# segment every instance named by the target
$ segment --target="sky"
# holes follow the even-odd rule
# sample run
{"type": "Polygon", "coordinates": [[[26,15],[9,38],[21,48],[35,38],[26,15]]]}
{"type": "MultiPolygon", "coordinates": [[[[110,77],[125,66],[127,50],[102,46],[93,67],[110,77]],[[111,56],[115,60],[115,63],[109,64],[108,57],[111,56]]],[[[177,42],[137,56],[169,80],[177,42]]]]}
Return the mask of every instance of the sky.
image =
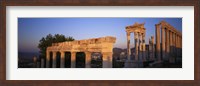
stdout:
{"type": "MultiPolygon", "coordinates": [[[[46,37],[49,34],[53,34],[51,35],[58,34],[62,34],[66,36],[66,37],[71,36],[76,40],[77,40],[102,37],[108,36],[112,36],[117,38],[116,42],[114,45],[114,47],[125,49],[127,46],[127,40],[125,27],[128,26],[132,25],[136,22],[141,23],[145,23],[144,27],[146,28],[146,35],[145,40],[147,44],[148,44],[150,36],[154,36],[155,38],[155,24],[157,24],[161,21],[163,20],[167,22],[179,31],[182,32],[182,18],[18,18],[18,48],[19,52],[39,52],[39,50],[37,47],[39,43],[39,41],[42,37],[46,37]]],[[[134,35],[132,32],[131,37],[131,47],[134,47],[134,35]]]]}

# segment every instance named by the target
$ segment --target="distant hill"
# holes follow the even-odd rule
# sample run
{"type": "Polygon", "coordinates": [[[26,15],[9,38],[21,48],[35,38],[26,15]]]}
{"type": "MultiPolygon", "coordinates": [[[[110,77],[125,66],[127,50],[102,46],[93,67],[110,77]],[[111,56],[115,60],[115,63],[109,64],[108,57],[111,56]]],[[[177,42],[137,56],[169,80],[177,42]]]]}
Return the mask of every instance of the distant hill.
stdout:
{"type": "Polygon", "coordinates": [[[18,52],[18,58],[23,59],[32,59],[35,55],[38,59],[39,56],[39,53],[37,52],[18,52]]]}

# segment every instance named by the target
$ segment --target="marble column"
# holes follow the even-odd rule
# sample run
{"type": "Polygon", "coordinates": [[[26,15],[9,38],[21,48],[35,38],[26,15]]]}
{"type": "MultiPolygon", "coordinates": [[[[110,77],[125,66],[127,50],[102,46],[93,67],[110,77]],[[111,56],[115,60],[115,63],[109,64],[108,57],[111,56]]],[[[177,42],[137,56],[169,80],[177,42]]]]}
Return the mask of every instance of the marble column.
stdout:
{"type": "Polygon", "coordinates": [[[50,52],[46,51],[46,68],[50,68],[50,52]]]}
{"type": "Polygon", "coordinates": [[[165,52],[166,56],[166,59],[168,62],[169,58],[169,54],[170,50],[169,43],[169,31],[170,30],[166,29],[166,35],[165,33],[166,39],[166,43],[165,41],[166,45],[166,54],[165,52]]]}
{"type": "Polygon", "coordinates": [[[57,63],[56,62],[56,52],[54,50],[53,55],[53,68],[56,68],[57,63]]]}
{"type": "Polygon", "coordinates": [[[71,52],[71,68],[76,68],[76,52],[71,52]]]}
{"type": "Polygon", "coordinates": [[[85,62],[86,66],[84,67],[88,68],[91,68],[91,52],[85,52],[86,58],[85,62]]]}
{"type": "Polygon", "coordinates": [[[61,53],[61,60],[60,58],[61,62],[60,60],[60,66],[61,68],[65,68],[65,52],[63,51],[59,52],[61,53]]]}
{"type": "Polygon", "coordinates": [[[147,61],[146,56],[146,50],[145,37],[145,33],[143,33],[142,36],[142,52],[143,56],[142,54],[143,57],[143,61],[147,61]]]}
{"type": "Polygon", "coordinates": [[[156,57],[158,61],[161,61],[160,50],[160,25],[158,24],[154,25],[156,26],[156,57]]]}
{"type": "Polygon", "coordinates": [[[135,45],[135,59],[137,62],[139,58],[138,57],[138,33],[136,32],[134,33],[135,45]]]}
{"type": "Polygon", "coordinates": [[[165,59],[165,27],[162,26],[162,31],[161,29],[162,33],[162,59],[165,59]]]}
{"type": "Polygon", "coordinates": [[[129,62],[130,60],[131,51],[130,46],[130,32],[127,32],[127,58],[129,62]]]}
{"type": "Polygon", "coordinates": [[[102,53],[103,57],[103,68],[112,68],[112,52],[104,52],[102,53]]]}

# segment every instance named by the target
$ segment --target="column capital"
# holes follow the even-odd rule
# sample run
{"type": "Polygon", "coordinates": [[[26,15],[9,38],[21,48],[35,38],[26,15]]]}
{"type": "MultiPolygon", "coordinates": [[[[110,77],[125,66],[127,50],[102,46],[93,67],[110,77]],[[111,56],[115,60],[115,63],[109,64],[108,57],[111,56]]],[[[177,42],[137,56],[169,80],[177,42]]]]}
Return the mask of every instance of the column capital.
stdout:
{"type": "Polygon", "coordinates": [[[72,51],[74,52],[69,52],[72,54],[76,54],[76,52],[72,51]]]}
{"type": "Polygon", "coordinates": [[[134,32],[134,35],[138,35],[138,32],[134,32]]]}
{"type": "Polygon", "coordinates": [[[129,34],[130,36],[131,32],[126,32],[128,36],[129,34]]]}
{"type": "Polygon", "coordinates": [[[156,27],[160,27],[162,25],[160,24],[155,24],[156,27]]]}

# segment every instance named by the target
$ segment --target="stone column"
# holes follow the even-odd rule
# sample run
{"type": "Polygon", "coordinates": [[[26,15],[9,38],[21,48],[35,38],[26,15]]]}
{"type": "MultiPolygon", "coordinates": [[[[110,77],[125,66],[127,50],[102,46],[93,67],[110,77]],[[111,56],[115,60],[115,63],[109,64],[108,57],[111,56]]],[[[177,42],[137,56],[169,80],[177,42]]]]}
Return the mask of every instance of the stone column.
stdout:
{"type": "Polygon", "coordinates": [[[166,29],[166,35],[165,33],[166,39],[166,43],[165,41],[166,45],[166,51],[165,56],[166,54],[166,60],[169,60],[169,54],[170,50],[169,43],[169,31],[170,30],[166,29]]]}
{"type": "Polygon", "coordinates": [[[102,53],[103,57],[103,68],[112,68],[112,52],[104,52],[102,53]]]}
{"type": "Polygon", "coordinates": [[[152,52],[151,54],[152,50],[152,46],[150,45],[152,45],[151,38],[149,38],[149,45],[148,52],[147,56],[148,54],[147,58],[148,56],[148,61],[151,61],[152,57],[151,56],[152,52]]]}
{"type": "Polygon", "coordinates": [[[154,43],[154,36],[151,36],[151,40],[152,44],[151,47],[152,45],[152,60],[155,60],[155,50],[154,46],[155,48],[154,43]]]}
{"type": "Polygon", "coordinates": [[[154,25],[156,26],[156,57],[158,61],[161,61],[160,50],[160,25],[158,24],[154,25]]]}
{"type": "Polygon", "coordinates": [[[171,30],[170,33],[170,55],[169,62],[172,63],[174,62],[174,34],[171,30]]]}
{"type": "Polygon", "coordinates": [[[149,53],[148,56],[149,54],[148,58],[149,56],[149,61],[152,61],[152,42],[150,37],[149,42],[149,48],[148,52],[149,53]]]}
{"type": "Polygon", "coordinates": [[[138,57],[138,33],[136,32],[134,33],[135,43],[135,59],[137,62],[139,58],[138,57]]]}
{"type": "Polygon", "coordinates": [[[76,68],[76,52],[71,52],[71,68],[76,68]]]}
{"type": "Polygon", "coordinates": [[[175,43],[176,41],[175,45],[175,49],[176,59],[178,58],[178,34],[176,34],[175,37],[175,43]]]}
{"type": "Polygon", "coordinates": [[[142,47],[143,45],[142,50],[143,54],[142,57],[143,55],[143,60],[146,61],[147,61],[146,56],[146,50],[145,37],[145,33],[143,33],[142,36],[142,47]]]}
{"type": "Polygon", "coordinates": [[[178,46],[178,52],[179,54],[180,46],[180,37],[179,34],[177,38],[179,39],[177,39],[178,43],[177,42],[178,46]]]}
{"type": "Polygon", "coordinates": [[[182,50],[182,37],[181,35],[180,42],[180,46],[182,50]]]}
{"type": "Polygon", "coordinates": [[[50,68],[50,52],[46,51],[46,68],[50,68]]]}
{"type": "Polygon", "coordinates": [[[172,40],[173,44],[172,42],[173,46],[173,58],[175,55],[175,33],[173,31],[173,35],[172,39],[173,38],[172,40]]]}
{"type": "Polygon", "coordinates": [[[86,68],[91,68],[91,52],[85,52],[86,58],[85,62],[86,61],[85,63],[86,65],[86,68]]]}
{"type": "Polygon", "coordinates": [[[180,56],[182,56],[182,36],[180,36],[180,56]]]}
{"type": "Polygon", "coordinates": [[[61,68],[65,68],[65,52],[63,51],[59,52],[61,53],[60,66],[61,68]]]}
{"type": "Polygon", "coordinates": [[[141,37],[142,37],[141,33],[139,33],[139,38],[138,36],[139,40],[139,48],[138,53],[139,51],[138,55],[139,53],[139,61],[142,61],[142,41],[141,37]]]}
{"type": "Polygon", "coordinates": [[[56,51],[54,51],[53,54],[53,68],[56,68],[57,63],[56,62],[56,51]]]}
{"type": "Polygon", "coordinates": [[[130,60],[131,51],[130,46],[130,32],[127,32],[127,56],[129,62],[130,60]]]}
{"type": "Polygon", "coordinates": [[[171,58],[172,48],[172,33],[173,32],[169,31],[169,39],[170,43],[169,41],[170,45],[169,43],[170,47],[170,56],[171,58]]]}
{"type": "Polygon", "coordinates": [[[162,26],[162,31],[161,29],[162,33],[162,59],[165,59],[165,27],[162,26]]]}
{"type": "Polygon", "coordinates": [[[182,47],[181,49],[182,45],[181,36],[179,36],[179,53],[181,57],[182,51],[181,52],[182,47]]]}
{"type": "Polygon", "coordinates": [[[173,63],[175,62],[175,34],[176,33],[172,32],[172,43],[171,47],[172,49],[171,50],[170,61],[168,62],[173,63]]]}

